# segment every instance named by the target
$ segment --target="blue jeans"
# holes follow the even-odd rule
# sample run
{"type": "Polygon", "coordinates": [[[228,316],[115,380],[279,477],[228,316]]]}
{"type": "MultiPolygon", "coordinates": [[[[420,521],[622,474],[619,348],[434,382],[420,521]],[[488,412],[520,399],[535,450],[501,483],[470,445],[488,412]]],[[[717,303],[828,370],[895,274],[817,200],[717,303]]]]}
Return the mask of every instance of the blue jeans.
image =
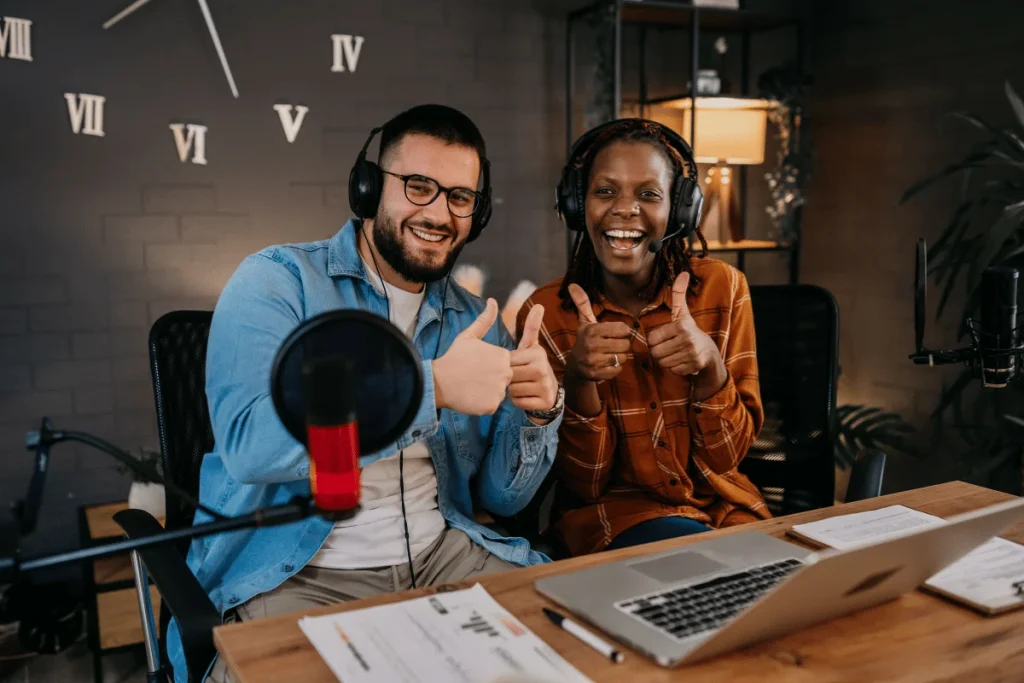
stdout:
{"type": "Polygon", "coordinates": [[[680,517],[666,517],[644,521],[627,529],[614,538],[606,550],[612,550],[709,531],[710,527],[691,519],[680,517]]]}

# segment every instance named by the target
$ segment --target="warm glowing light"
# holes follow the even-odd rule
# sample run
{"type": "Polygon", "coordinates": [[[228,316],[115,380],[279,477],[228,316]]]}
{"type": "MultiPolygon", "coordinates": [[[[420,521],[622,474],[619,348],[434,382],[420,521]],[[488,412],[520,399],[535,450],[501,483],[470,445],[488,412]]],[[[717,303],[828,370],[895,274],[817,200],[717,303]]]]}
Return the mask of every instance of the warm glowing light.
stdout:
{"type": "MultiPolygon", "coordinates": [[[[695,156],[698,163],[715,163],[756,165],[764,162],[767,119],[767,111],[776,104],[768,100],[724,97],[697,98],[696,128],[697,134],[695,156]]],[[[681,133],[686,140],[691,139],[691,98],[680,98],[648,107],[647,117],[658,121],[681,133]]]]}

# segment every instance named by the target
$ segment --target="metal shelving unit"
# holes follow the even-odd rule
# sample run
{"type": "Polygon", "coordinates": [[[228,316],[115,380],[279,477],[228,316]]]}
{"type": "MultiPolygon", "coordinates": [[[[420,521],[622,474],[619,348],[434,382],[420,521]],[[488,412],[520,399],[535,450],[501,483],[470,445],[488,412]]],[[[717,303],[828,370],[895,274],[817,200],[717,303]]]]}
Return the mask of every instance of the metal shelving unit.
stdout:
{"type": "MultiPolygon", "coordinates": [[[[763,32],[790,28],[796,31],[796,62],[807,72],[807,17],[805,4],[797,0],[798,12],[773,12],[745,9],[742,1],[739,9],[695,7],[687,0],[600,0],[568,14],[566,39],[566,99],[565,120],[568,149],[584,128],[576,126],[575,100],[577,59],[576,52],[581,23],[604,17],[612,27],[611,34],[607,38],[612,70],[601,85],[611,106],[604,120],[620,117],[623,106],[623,27],[639,26],[639,84],[637,96],[624,101],[638,106],[642,117],[646,107],[670,100],[690,98],[690,144],[694,147],[697,137],[697,93],[695,88],[688,88],[684,78],[694,85],[699,81],[701,36],[705,32],[738,35],[740,39],[740,92],[729,97],[749,97],[751,38],[763,32]],[[688,31],[690,44],[689,64],[682,71],[684,81],[679,95],[654,98],[648,96],[646,48],[648,30],[688,31]]],[[[794,238],[788,243],[746,239],[736,242],[709,242],[709,250],[718,253],[736,253],[738,268],[743,271],[747,252],[788,252],[789,282],[798,282],[801,226],[801,208],[794,211],[794,238]]],[[[740,223],[746,227],[747,211],[748,166],[739,166],[740,223]]],[[[567,236],[568,247],[571,251],[571,236],[567,236]]]]}

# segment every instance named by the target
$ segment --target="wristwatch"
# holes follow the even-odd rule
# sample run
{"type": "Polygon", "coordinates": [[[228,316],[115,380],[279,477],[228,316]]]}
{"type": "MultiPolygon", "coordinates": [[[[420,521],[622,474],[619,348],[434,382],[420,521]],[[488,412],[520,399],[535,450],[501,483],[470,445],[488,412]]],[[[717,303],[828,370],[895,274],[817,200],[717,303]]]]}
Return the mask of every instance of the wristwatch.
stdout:
{"type": "Polygon", "coordinates": [[[552,408],[543,411],[539,410],[526,410],[525,413],[530,416],[540,420],[551,420],[558,416],[563,411],[564,405],[565,392],[563,387],[559,386],[555,402],[552,408]]]}

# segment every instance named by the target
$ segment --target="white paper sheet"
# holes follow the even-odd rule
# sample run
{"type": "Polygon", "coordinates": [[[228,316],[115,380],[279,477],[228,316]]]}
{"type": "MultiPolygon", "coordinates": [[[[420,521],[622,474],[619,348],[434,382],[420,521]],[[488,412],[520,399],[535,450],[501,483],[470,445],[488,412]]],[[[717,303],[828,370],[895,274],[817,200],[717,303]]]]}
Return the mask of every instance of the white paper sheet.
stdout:
{"type": "Polygon", "coordinates": [[[985,609],[998,610],[1024,603],[1024,597],[1017,594],[1015,582],[1024,582],[1024,546],[1001,538],[993,538],[957,562],[938,573],[926,582],[926,586],[954,597],[959,597],[985,609]]]}
{"type": "Polygon", "coordinates": [[[299,626],[340,681],[347,683],[426,683],[444,682],[505,683],[590,682],[492,598],[480,584],[469,589],[320,617],[307,617],[299,620],[299,626]]]}
{"type": "MultiPolygon", "coordinates": [[[[1018,595],[1014,583],[1024,581],[1024,545],[994,537],[925,582],[925,587],[952,598],[969,604],[983,611],[993,612],[1024,605],[1024,597],[1018,595]]],[[[844,515],[792,527],[794,535],[824,546],[844,550],[944,524],[944,519],[899,505],[866,512],[844,515]]]]}
{"type": "Polygon", "coordinates": [[[942,525],[946,522],[941,518],[914,510],[901,505],[896,505],[875,510],[838,516],[806,524],[794,525],[791,530],[811,541],[822,545],[840,550],[845,550],[869,543],[876,542],[903,535],[911,531],[920,531],[930,527],[942,525]]]}

